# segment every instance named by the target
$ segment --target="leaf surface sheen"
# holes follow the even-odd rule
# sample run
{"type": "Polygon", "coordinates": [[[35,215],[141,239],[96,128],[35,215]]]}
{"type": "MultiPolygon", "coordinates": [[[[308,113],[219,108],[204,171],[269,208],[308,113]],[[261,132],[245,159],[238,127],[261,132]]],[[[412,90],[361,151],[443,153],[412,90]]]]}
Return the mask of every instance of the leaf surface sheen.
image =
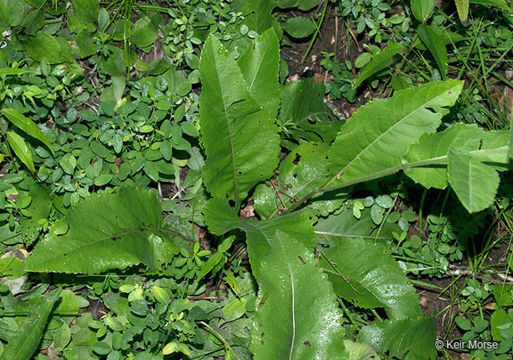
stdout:
{"type": "Polygon", "coordinates": [[[476,125],[462,124],[457,124],[441,132],[422,136],[418,143],[412,145],[405,158],[409,162],[416,162],[429,161],[437,159],[443,160],[439,164],[428,166],[408,168],[403,171],[416,182],[421,184],[427,188],[434,187],[440,189],[446,188],[448,184],[447,171],[448,154],[451,149],[457,152],[471,152],[474,161],[486,162],[498,170],[504,170],[508,168],[509,160],[507,149],[509,150],[509,134],[507,130],[491,131],[485,131],[476,125]]]}
{"type": "Polygon", "coordinates": [[[66,234],[59,235],[52,231],[40,242],[36,246],[32,254],[27,261],[27,267],[28,271],[79,273],[93,274],[116,268],[121,269],[142,263],[152,270],[157,269],[158,263],[169,259],[178,250],[175,245],[164,239],[160,239],[152,234],[159,234],[165,237],[163,220],[161,207],[153,191],[123,187],[115,194],[100,193],[80,202],[66,214],[65,221],[69,228],[66,234]]]}
{"type": "Polygon", "coordinates": [[[210,36],[203,49],[200,64],[200,73],[203,86],[200,98],[200,118],[202,141],[207,157],[203,175],[207,189],[214,197],[232,199],[238,204],[246,197],[249,190],[257,183],[271,176],[274,169],[277,165],[279,150],[279,139],[273,118],[250,95],[240,69],[230,53],[224,49],[217,38],[210,36]]]}
{"type": "Polygon", "coordinates": [[[383,354],[387,352],[392,356],[402,359],[437,359],[437,353],[435,348],[436,334],[436,324],[433,318],[426,317],[426,318],[395,320],[389,320],[380,322],[376,322],[362,328],[358,337],[359,342],[364,342],[372,345],[383,354]]]}
{"type": "Polygon", "coordinates": [[[394,42],[390,42],[383,50],[373,57],[369,63],[360,71],[357,79],[355,83],[355,88],[359,87],[364,81],[373,75],[387,68],[392,64],[392,58],[405,48],[399,43],[394,42]]]}
{"type": "Polygon", "coordinates": [[[34,138],[40,141],[47,146],[47,147],[53,154],[53,150],[50,143],[43,133],[33,121],[25,116],[20,112],[12,108],[6,108],[1,111],[9,121],[24,132],[34,138]]]}
{"type": "Polygon", "coordinates": [[[446,107],[453,105],[462,89],[462,82],[453,80],[443,82],[435,82],[409,89],[398,91],[393,97],[374,101],[360,108],[346,124],[342,127],[338,136],[333,145],[329,156],[334,177],[329,185],[360,180],[384,170],[401,165],[402,159],[411,144],[415,142],[425,133],[433,133],[441,122],[441,117],[447,113],[446,107]]]}
{"type": "Polygon", "coordinates": [[[277,229],[275,233],[273,250],[263,262],[261,267],[260,286],[260,293],[269,295],[261,309],[257,312],[252,333],[252,351],[255,355],[255,360],[263,360],[272,359],[281,360],[302,359],[306,360],[317,359],[347,359],[343,343],[343,329],[340,325],[341,317],[331,285],[317,265],[317,261],[311,250],[309,250],[297,239],[277,229]]]}
{"type": "Polygon", "coordinates": [[[354,238],[350,239],[338,239],[334,241],[335,246],[324,252],[331,263],[323,259],[322,267],[329,271],[329,277],[333,284],[335,293],[361,307],[368,308],[384,307],[389,317],[395,319],[416,318],[421,316],[418,295],[401,268],[382,244],[375,240],[354,238]],[[336,269],[331,266],[336,264],[336,269]]]}

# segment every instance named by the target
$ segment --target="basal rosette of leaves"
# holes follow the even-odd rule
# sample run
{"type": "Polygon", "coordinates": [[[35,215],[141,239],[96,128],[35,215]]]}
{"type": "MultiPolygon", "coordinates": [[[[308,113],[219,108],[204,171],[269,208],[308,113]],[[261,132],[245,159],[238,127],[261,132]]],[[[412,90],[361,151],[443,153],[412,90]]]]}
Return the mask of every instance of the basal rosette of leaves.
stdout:
{"type": "MultiPolygon", "coordinates": [[[[196,273],[193,264],[203,264],[198,242],[193,241],[197,210],[159,202],[156,192],[133,187],[113,179],[127,162],[135,179],[127,184],[143,186],[162,180],[159,166],[173,165],[173,152],[163,143],[172,142],[170,148],[179,150],[187,127],[176,118],[186,118],[186,107],[176,104],[189,94],[191,82],[175,68],[134,82],[132,101],[115,95],[125,84],[112,79],[111,92],[100,104],[98,129],[76,122],[61,140],[47,131],[42,135],[16,111],[3,112],[19,130],[41,142],[35,153],[50,167],[50,149],[63,155],[52,167],[61,170],[60,177],[80,179],[80,172],[108,163],[111,180],[93,185],[113,187],[75,202],[66,210],[45,187],[21,181],[19,194],[10,186],[2,190],[21,199],[7,203],[14,210],[34,215],[27,225],[27,243],[34,244],[41,231],[46,233],[23,264],[27,272],[105,275],[103,300],[113,311],[99,322],[86,314],[78,319],[72,335],[66,323],[59,332],[58,349],[64,349],[70,337],[84,338],[69,351],[98,356],[123,356],[140,335],[149,350],[143,354],[160,358],[175,353],[200,357],[220,350],[228,358],[283,359],[377,359],[380,355],[401,358],[436,358],[434,320],[421,315],[418,296],[405,274],[382,242],[365,226],[345,228],[348,210],[342,207],[351,196],[351,186],[403,172],[422,187],[451,188],[469,212],[477,212],[493,204],[502,171],[508,170],[511,156],[509,132],[485,131],[475,126],[460,124],[437,131],[463,88],[460,81],[435,82],[396,92],[391,98],[374,100],[361,108],[347,122],[316,114],[327,112],[322,103],[321,86],[305,80],[279,85],[279,36],[273,30],[274,21],[243,50],[226,48],[215,34],[206,38],[198,67],[202,87],[199,102],[199,138],[205,158],[204,163],[197,147],[196,167],[190,166],[192,187],[202,194],[204,184],[208,199],[206,206],[199,202],[199,214],[211,233],[222,239],[216,254],[196,273]],[[183,300],[189,290],[181,288],[176,281],[197,275],[200,279],[224,264],[223,257],[242,230],[252,273],[258,284],[258,300],[251,289],[243,293],[227,272],[226,276],[234,294],[215,316],[183,300]],[[339,303],[344,301],[362,309],[384,309],[387,318],[371,320],[352,338],[339,303]],[[162,273],[170,278],[151,281],[151,290],[125,280],[122,285],[105,271],[137,269],[150,276],[162,273]],[[118,141],[125,143],[122,122],[126,121],[141,141],[130,143],[133,148],[124,159],[118,141]],[[252,195],[261,220],[240,220],[238,211],[252,195]],[[54,207],[63,211],[58,220],[45,230],[34,216],[46,219],[54,207]],[[200,341],[193,335],[204,320],[216,341],[200,341]],[[239,333],[223,332],[226,323],[244,316],[239,333]],[[160,116],[172,108],[175,124],[160,116]],[[145,116],[156,116],[154,124],[136,121],[145,116]],[[301,96],[313,95],[302,109],[301,96]],[[172,209],[165,222],[162,213],[166,206],[172,209]],[[121,154],[122,165],[116,170],[116,154],[121,154]],[[279,155],[283,148],[291,150],[282,160],[279,155]],[[237,334],[251,335],[250,343],[240,338],[237,334]],[[89,144],[73,149],[73,141],[89,144]],[[315,118],[314,125],[304,120],[315,118]]],[[[2,357],[31,358],[60,293],[56,291],[34,306],[34,329],[23,326],[10,339],[2,357]],[[29,338],[29,346],[22,348],[24,338],[29,338]]],[[[256,5],[238,2],[256,24],[257,15],[268,14],[275,5],[264,1],[256,5]]],[[[151,43],[142,30],[151,25],[145,19],[136,26],[139,31],[134,39],[143,48],[151,43]]],[[[79,113],[86,122],[95,123],[93,110],[79,113]]],[[[79,15],[94,22],[101,10],[79,15]]],[[[202,289],[196,282],[190,287],[202,289]]]]}

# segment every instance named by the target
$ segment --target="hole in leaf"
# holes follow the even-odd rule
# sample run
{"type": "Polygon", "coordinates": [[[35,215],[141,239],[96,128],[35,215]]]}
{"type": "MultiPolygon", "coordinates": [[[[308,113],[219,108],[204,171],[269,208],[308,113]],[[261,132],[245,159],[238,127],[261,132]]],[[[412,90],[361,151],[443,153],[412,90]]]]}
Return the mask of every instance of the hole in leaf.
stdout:
{"type": "Polygon", "coordinates": [[[294,166],[295,165],[299,165],[298,164],[301,158],[301,155],[298,153],[297,152],[293,161],[294,166]]]}
{"type": "Polygon", "coordinates": [[[235,201],[233,200],[229,200],[229,202],[228,202],[231,207],[234,207],[235,205],[235,201]]]}

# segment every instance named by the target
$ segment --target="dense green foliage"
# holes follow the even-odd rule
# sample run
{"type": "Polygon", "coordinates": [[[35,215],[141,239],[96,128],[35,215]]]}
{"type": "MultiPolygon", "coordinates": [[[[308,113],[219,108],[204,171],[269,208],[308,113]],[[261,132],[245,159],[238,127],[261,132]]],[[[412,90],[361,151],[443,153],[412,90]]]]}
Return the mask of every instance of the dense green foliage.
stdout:
{"type": "Polygon", "coordinates": [[[9,0],[0,4],[1,51],[0,56],[0,243],[0,359],[136,359],[414,359],[434,359],[447,350],[434,348],[438,336],[436,314],[425,316],[414,284],[447,291],[418,279],[467,275],[456,298],[460,309],[451,318],[464,340],[497,341],[500,348],[472,351],[474,358],[507,359],[513,352],[513,287],[492,276],[507,280],[512,251],[508,244],[504,264],[484,265],[489,252],[501,242],[494,231],[499,220],[512,233],[510,172],[513,149],[506,105],[500,112],[486,82],[491,73],[511,87],[512,83],[493,68],[506,57],[493,58],[495,48],[509,54],[513,33],[508,2],[496,1],[455,1],[453,15],[430,0],[414,0],[398,4],[379,1],[326,1],[298,0],[191,0],[166,4],[122,2],[9,0]],[[368,47],[352,63],[327,52],[321,64],[331,72],[332,80],[288,79],[287,64],[280,57],[280,49],[294,38],[310,40],[305,58],[318,38],[329,10],[344,20],[349,41],[367,31],[368,47]],[[378,96],[344,119],[330,101],[342,97],[354,103],[363,89],[387,88],[387,96],[378,96]],[[481,18],[465,28],[472,10],[481,18]],[[481,64],[477,76],[471,70],[477,55],[481,64]],[[505,14],[496,26],[490,14],[505,14]],[[289,16],[296,10],[305,16],[289,16]]]}

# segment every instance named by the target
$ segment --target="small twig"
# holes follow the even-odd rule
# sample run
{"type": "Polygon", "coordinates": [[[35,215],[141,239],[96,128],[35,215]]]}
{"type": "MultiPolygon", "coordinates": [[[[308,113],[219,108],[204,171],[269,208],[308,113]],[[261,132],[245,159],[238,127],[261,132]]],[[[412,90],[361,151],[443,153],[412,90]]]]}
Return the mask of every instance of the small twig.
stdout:
{"type": "Polygon", "coordinates": [[[86,103],[83,104],[85,105],[93,110],[96,114],[97,115],[99,116],[100,115],[98,111],[95,107],[90,104],[86,102],[86,103]]]}
{"type": "Polygon", "coordinates": [[[180,186],[178,185],[177,187],[178,191],[176,193],[171,199],[171,200],[175,200],[178,196],[179,197],[180,192],[183,192],[185,195],[185,190],[180,186]]]}
{"type": "Polygon", "coordinates": [[[208,328],[211,332],[215,334],[216,337],[224,344],[226,348],[230,350],[236,360],[239,360],[236,354],[231,347],[222,336],[206,323],[204,321],[200,321],[199,323],[204,326],[208,328]]]}
{"type": "Polygon", "coordinates": [[[451,265],[449,270],[444,275],[451,276],[469,276],[469,275],[494,284],[513,284],[513,276],[508,275],[497,272],[487,269],[488,270],[483,270],[479,272],[475,272],[467,267],[451,265]],[[497,279],[489,278],[481,274],[482,273],[494,275],[501,279],[497,279]]]}
{"type": "MultiPolygon", "coordinates": [[[[341,273],[338,269],[336,264],[329,258],[326,255],[318,246],[315,251],[317,251],[321,254],[334,270],[336,275],[337,275],[344,279],[347,283],[357,294],[362,295],[364,295],[360,292],[356,289],[356,287],[355,289],[351,283],[351,279],[348,278],[341,273]]],[[[356,279],[355,282],[357,282],[356,279]]]]}
{"type": "Polygon", "coordinates": [[[273,182],[272,180],[268,181],[268,182],[273,188],[275,192],[275,198],[277,197],[280,201],[283,207],[283,210],[286,211],[287,209],[287,207],[280,194],[280,191],[273,182]]]}

